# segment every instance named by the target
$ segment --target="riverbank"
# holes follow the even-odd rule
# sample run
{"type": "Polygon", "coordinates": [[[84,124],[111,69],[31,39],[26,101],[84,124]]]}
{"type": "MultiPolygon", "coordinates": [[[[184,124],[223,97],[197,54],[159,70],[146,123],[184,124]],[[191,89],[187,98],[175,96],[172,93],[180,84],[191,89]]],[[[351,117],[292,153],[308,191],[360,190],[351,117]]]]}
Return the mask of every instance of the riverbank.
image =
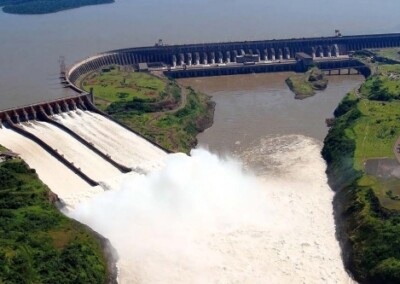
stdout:
{"type": "Polygon", "coordinates": [[[400,105],[398,94],[400,81],[396,74],[400,74],[400,65],[379,64],[372,66],[377,71],[361,87],[358,91],[348,94],[339,105],[335,112],[335,121],[326,138],[322,154],[328,164],[327,171],[330,185],[337,192],[334,201],[338,237],[341,243],[344,261],[346,266],[360,283],[400,283],[400,253],[397,249],[400,239],[399,218],[400,214],[400,201],[395,198],[399,193],[400,178],[395,175],[395,171],[399,164],[394,155],[395,143],[400,134],[398,123],[400,116],[400,105]],[[393,160],[393,167],[385,177],[378,169],[374,170],[366,166],[373,161],[393,160]]]}
{"type": "Polygon", "coordinates": [[[34,169],[29,168],[21,158],[13,158],[0,163],[0,193],[1,197],[0,206],[0,282],[9,283],[101,283],[116,283],[116,260],[109,242],[87,227],[63,215],[58,209],[59,204],[58,197],[47,188],[38,178],[34,169]]]}
{"type": "Polygon", "coordinates": [[[95,105],[118,121],[128,126],[152,141],[173,152],[180,152],[189,153],[197,144],[197,135],[212,125],[215,107],[215,103],[211,101],[210,97],[191,88],[180,86],[176,81],[147,73],[134,72],[121,66],[112,66],[101,71],[88,74],[79,80],[81,87],[87,91],[93,90],[95,97],[95,105]]]}

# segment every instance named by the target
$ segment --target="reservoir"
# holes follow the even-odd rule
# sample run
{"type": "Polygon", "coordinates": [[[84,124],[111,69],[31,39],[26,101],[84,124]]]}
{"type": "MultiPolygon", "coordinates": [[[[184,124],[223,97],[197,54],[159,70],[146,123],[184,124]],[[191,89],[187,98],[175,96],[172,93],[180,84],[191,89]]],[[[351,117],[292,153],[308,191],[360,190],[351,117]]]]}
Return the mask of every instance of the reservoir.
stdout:
{"type": "MultiPolygon", "coordinates": [[[[137,178],[113,174],[114,169],[104,162],[96,164],[92,174],[95,178],[103,171],[107,172],[105,191],[101,188],[90,194],[86,191],[87,185],[58,165],[53,157],[37,154],[44,149],[36,149],[37,145],[5,129],[0,132],[0,143],[23,155],[54,190],[57,186],[55,173],[74,185],[76,192],[66,200],[67,205],[81,207],[71,215],[108,238],[121,256],[120,265],[120,283],[256,283],[352,283],[352,279],[344,269],[335,232],[332,203],[334,194],[327,184],[326,165],[320,155],[324,138],[328,131],[325,123],[343,96],[364,82],[361,76],[331,76],[327,90],[305,100],[296,100],[284,82],[290,73],[182,79],[180,82],[212,96],[216,104],[214,125],[198,136],[199,147],[211,150],[195,150],[191,158],[181,154],[165,155],[144,142],[136,141],[128,134],[99,117],[86,113],[59,118],[60,123],[74,129],[81,123],[86,127],[79,127],[80,134],[105,151],[115,151],[114,158],[126,162],[133,168],[141,166],[151,174],[137,178]],[[139,145],[131,149],[122,148],[120,140],[139,145]],[[253,193],[253,174],[260,190],[253,193]],[[231,159],[244,166],[244,174],[239,168],[231,159]],[[118,139],[112,140],[117,132],[118,139]]],[[[22,16],[0,13],[0,109],[40,102],[74,94],[59,85],[59,56],[65,56],[67,65],[99,52],[127,47],[152,45],[161,37],[167,44],[321,36],[332,35],[336,28],[344,34],[360,34],[398,32],[400,3],[396,0],[378,1],[349,1],[286,0],[272,3],[260,0],[248,1],[243,0],[223,1],[195,0],[191,1],[117,0],[114,4],[88,7],[47,15],[22,16]]],[[[43,123],[25,127],[75,159],[78,165],[82,157],[74,151],[77,147],[65,145],[60,133],[43,123]]],[[[86,158],[96,163],[95,158],[86,153],[86,158]]],[[[68,186],[61,189],[68,196],[68,186]]]]}
{"type": "Polygon", "coordinates": [[[121,48],[153,45],[160,37],[167,44],[212,42],[319,36],[332,36],[335,29],[340,29],[343,35],[398,32],[400,25],[397,14],[400,9],[400,3],[395,0],[387,0],[384,5],[379,1],[366,1],[358,0],[350,2],[343,0],[322,3],[316,0],[267,2],[260,0],[249,2],[244,0],[222,1],[195,0],[191,1],[174,0],[170,1],[142,0],[137,1],[125,0],[117,0],[114,4],[85,7],[53,14],[24,16],[0,13],[0,110],[62,97],[68,95],[73,95],[59,85],[59,57],[64,56],[68,65],[99,52],[121,48]]]}

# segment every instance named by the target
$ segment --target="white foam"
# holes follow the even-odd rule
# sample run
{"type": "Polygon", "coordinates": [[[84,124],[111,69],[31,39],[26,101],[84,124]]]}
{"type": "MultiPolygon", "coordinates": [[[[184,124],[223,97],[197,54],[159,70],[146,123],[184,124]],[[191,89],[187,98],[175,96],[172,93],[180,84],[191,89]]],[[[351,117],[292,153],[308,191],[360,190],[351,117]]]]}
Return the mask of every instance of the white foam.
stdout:
{"type": "Polygon", "coordinates": [[[92,143],[102,151],[108,154],[116,161],[129,167],[147,172],[159,167],[160,162],[166,153],[139,136],[129,131],[103,116],[89,111],[73,111],[70,115],[56,116],[57,121],[63,124],[75,132],[88,141],[92,143]]]}
{"type": "Polygon", "coordinates": [[[203,150],[194,150],[191,158],[181,154],[169,155],[165,162],[165,167],[146,176],[126,180],[123,186],[80,204],[72,216],[86,223],[110,239],[120,255],[120,283],[353,283],[344,269],[335,235],[332,207],[333,194],[327,184],[325,173],[325,164],[320,156],[321,144],[304,136],[287,136],[266,139],[243,154],[242,158],[248,169],[257,166],[258,178],[241,170],[240,164],[231,160],[223,160],[203,150]],[[114,208],[106,212],[104,208],[114,208]]]}
{"type": "Polygon", "coordinates": [[[67,133],[50,123],[34,121],[36,122],[24,125],[24,129],[40,138],[68,160],[73,163],[76,167],[81,169],[88,176],[96,181],[100,181],[122,174],[118,169],[67,133]]]}
{"type": "MultiPolygon", "coordinates": [[[[90,120],[84,133],[89,132],[103,148],[115,151],[117,156],[140,167],[140,159],[158,166],[147,168],[151,172],[146,176],[132,172],[127,175],[109,173],[101,178],[105,186],[92,188],[35,143],[7,128],[0,129],[0,143],[18,153],[31,167],[36,169],[41,179],[67,203],[71,216],[87,224],[109,239],[119,254],[120,283],[334,283],[353,283],[344,269],[335,235],[332,205],[333,193],[328,186],[325,171],[325,164],[320,155],[321,143],[303,136],[293,136],[270,137],[262,140],[239,156],[248,172],[243,171],[241,163],[230,159],[222,159],[204,150],[194,150],[191,158],[183,154],[166,155],[145,141],[143,154],[137,150],[134,158],[124,158],[126,141],[131,141],[127,134],[121,133],[117,135],[118,139],[106,133],[115,131],[106,124],[96,124],[89,112],[80,117],[70,118],[72,124],[78,120],[82,127],[90,120]]],[[[67,141],[50,140],[49,136],[55,134],[51,127],[34,125],[36,135],[55,146],[67,141]]],[[[78,162],[78,158],[71,148],[68,155],[78,162]]],[[[96,168],[100,173],[106,169],[96,168]]]]}
{"type": "Polygon", "coordinates": [[[93,188],[68,168],[56,159],[46,151],[34,142],[10,129],[4,127],[0,129],[0,144],[19,154],[24,161],[32,168],[35,169],[40,179],[69,206],[73,206],[83,200],[92,196],[92,195],[103,191],[100,187],[93,188]]]}

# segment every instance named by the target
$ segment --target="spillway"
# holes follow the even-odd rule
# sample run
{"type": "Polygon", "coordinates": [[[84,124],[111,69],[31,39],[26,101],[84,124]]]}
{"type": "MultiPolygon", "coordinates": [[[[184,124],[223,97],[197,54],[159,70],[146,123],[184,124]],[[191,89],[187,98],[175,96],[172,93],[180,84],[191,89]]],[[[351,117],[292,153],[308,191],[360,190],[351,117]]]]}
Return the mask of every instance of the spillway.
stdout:
{"type": "Polygon", "coordinates": [[[119,170],[73,137],[59,128],[49,123],[36,121],[31,122],[33,123],[27,123],[23,124],[23,129],[35,135],[41,139],[62,155],[69,161],[82,170],[88,176],[96,181],[103,181],[121,174],[119,170]]]}
{"type": "Polygon", "coordinates": [[[4,127],[0,129],[0,144],[19,154],[24,161],[32,168],[35,169],[39,177],[48,187],[68,204],[72,206],[86,198],[90,197],[95,193],[104,191],[99,187],[92,187],[46,151],[36,143],[10,129],[4,127]]]}
{"type": "Polygon", "coordinates": [[[68,168],[33,141],[6,127],[0,128],[0,144],[18,153],[31,167],[36,169],[39,176],[69,206],[68,214],[108,238],[119,254],[119,283],[336,283],[354,283],[343,268],[338,244],[334,237],[335,233],[331,204],[333,195],[326,183],[325,164],[320,156],[321,144],[304,136],[287,136],[265,139],[246,150],[239,157],[244,163],[244,168],[250,171],[256,166],[256,176],[242,171],[242,164],[229,160],[224,160],[202,150],[195,150],[191,158],[181,154],[167,155],[164,151],[101,115],[88,111],[79,110],[52,116],[55,120],[71,130],[119,163],[145,171],[149,175],[144,175],[133,172],[124,175],[115,167],[62,129],[48,122],[33,121],[19,124],[24,130],[35,135],[96,181],[106,181],[106,185],[91,187],[68,168]]]}
{"type": "Polygon", "coordinates": [[[159,166],[160,161],[162,157],[166,156],[166,153],[134,133],[129,131],[112,121],[101,115],[92,112],[79,110],[77,111],[72,111],[67,115],[57,115],[54,117],[57,121],[70,129],[97,147],[98,149],[107,154],[117,162],[126,166],[148,172],[159,166]]]}

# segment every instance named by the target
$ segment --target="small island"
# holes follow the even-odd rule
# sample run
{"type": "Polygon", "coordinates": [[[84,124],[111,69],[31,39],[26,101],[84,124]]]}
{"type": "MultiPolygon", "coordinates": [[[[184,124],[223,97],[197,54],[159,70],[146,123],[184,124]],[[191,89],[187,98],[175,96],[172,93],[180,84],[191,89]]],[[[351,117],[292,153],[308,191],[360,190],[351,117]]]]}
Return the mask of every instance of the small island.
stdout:
{"type": "Polygon", "coordinates": [[[289,77],[286,81],[287,84],[291,90],[291,91],[295,93],[295,99],[304,99],[315,95],[317,90],[325,90],[328,84],[328,81],[323,73],[320,69],[314,67],[305,73],[300,75],[297,74],[289,77]]]}
{"type": "Polygon", "coordinates": [[[53,13],[65,10],[82,7],[83,6],[113,3],[115,0],[0,0],[0,7],[2,7],[3,12],[13,14],[42,14],[53,13]]]}

